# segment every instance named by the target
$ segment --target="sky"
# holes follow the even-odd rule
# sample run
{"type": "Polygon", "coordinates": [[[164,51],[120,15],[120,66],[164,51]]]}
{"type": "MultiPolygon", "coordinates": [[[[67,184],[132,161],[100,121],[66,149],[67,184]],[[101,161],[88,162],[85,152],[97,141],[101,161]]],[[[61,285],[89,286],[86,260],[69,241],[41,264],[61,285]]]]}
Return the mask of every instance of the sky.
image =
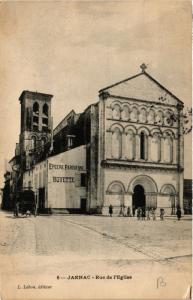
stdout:
{"type": "MultiPolygon", "coordinates": [[[[144,62],[147,66],[147,72],[183,101],[186,106],[191,106],[191,1],[181,0],[136,0],[134,1],[68,1],[0,2],[0,109],[1,113],[0,124],[0,187],[3,187],[3,174],[5,170],[5,159],[9,160],[14,156],[15,143],[19,141],[20,121],[20,105],[18,99],[23,90],[29,90],[52,94],[52,113],[55,127],[69,111],[73,109],[78,113],[82,111],[90,104],[98,101],[98,91],[102,88],[141,72],[139,66],[144,62]]],[[[191,178],[191,135],[185,137],[185,178],[191,178]]]]}

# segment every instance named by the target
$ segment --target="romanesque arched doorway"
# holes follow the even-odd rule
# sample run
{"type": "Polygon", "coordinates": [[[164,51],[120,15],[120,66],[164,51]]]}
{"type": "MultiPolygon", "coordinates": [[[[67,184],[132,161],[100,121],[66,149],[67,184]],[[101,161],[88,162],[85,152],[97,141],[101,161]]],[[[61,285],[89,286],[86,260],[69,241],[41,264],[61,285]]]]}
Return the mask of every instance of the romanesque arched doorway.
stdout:
{"type": "Polygon", "coordinates": [[[146,205],[146,201],[145,192],[143,186],[138,184],[138,185],[135,186],[132,199],[132,205],[136,210],[139,207],[145,207],[146,205]]]}
{"type": "Polygon", "coordinates": [[[140,207],[144,206],[147,208],[157,208],[157,197],[158,191],[157,186],[155,182],[150,176],[144,175],[138,175],[131,180],[128,187],[128,193],[133,196],[132,197],[132,205],[136,204],[136,206],[140,207]]]}

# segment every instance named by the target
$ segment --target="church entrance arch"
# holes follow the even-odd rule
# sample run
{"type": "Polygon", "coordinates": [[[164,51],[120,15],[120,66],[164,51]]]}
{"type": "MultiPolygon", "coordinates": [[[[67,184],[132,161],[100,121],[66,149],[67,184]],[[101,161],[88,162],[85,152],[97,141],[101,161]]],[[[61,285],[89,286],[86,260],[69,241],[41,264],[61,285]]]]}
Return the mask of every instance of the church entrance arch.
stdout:
{"type": "Polygon", "coordinates": [[[157,208],[157,197],[158,191],[156,182],[149,176],[145,175],[138,175],[131,180],[129,184],[128,191],[127,191],[131,196],[132,194],[132,202],[133,208],[141,207],[145,206],[147,208],[157,208]]]}
{"type": "Polygon", "coordinates": [[[135,186],[133,196],[132,198],[133,202],[133,208],[134,206],[136,210],[138,207],[142,207],[141,208],[146,206],[146,199],[145,192],[143,186],[138,184],[138,185],[135,186]]]}

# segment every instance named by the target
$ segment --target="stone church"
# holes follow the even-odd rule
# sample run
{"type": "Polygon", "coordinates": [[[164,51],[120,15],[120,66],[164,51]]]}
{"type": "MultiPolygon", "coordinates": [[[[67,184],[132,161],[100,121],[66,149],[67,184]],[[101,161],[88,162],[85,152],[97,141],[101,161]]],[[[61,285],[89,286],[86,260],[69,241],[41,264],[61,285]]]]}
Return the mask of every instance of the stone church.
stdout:
{"type": "Polygon", "coordinates": [[[73,109],[52,131],[51,106],[51,95],[26,91],[23,92],[20,98],[21,108],[21,127],[20,142],[18,146],[22,164],[22,186],[30,188],[37,192],[37,197],[43,197],[39,200],[43,208],[64,209],[71,211],[83,211],[89,213],[95,213],[108,214],[108,208],[111,203],[115,215],[119,214],[122,207],[129,208],[131,212],[138,207],[156,208],[158,212],[160,208],[164,208],[167,214],[174,214],[178,204],[183,208],[183,171],[184,167],[183,123],[182,117],[183,103],[174,95],[146,72],[146,67],[143,63],[140,73],[136,75],[104,88],[99,91],[99,101],[89,106],[80,114],[76,114],[73,109]],[[51,173],[53,168],[58,169],[58,175],[54,174],[53,181],[51,173]],[[40,174],[45,166],[44,174],[37,179],[38,171],[40,174]],[[61,191],[53,196],[52,192],[55,188],[61,191]],[[48,188],[52,181],[52,189],[48,188]],[[66,177],[67,167],[69,172],[66,177]],[[64,200],[64,194],[68,201],[64,200]],[[36,175],[36,185],[34,177],[36,175]]]}
{"type": "Polygon", "coordinates": [[[97,199],[93,201],[93,206],[97,200],[97,205],[102,208],[102,213],[106,214],[111,203],[118,214],[121,204],[127,207],[135,208],[144,206],[158,208],[164,208],[168,214],[173,214],[177,205],[183,206],[183,149],[182,116],[183,103],[175,96],[159,83],[145,71],[145,66],[141,65],[142,72],[132,77],[112,85],[100,90],[99,95],[100,99],[98,104],[99,110],[98,166],[97,179],[97,199]]]}

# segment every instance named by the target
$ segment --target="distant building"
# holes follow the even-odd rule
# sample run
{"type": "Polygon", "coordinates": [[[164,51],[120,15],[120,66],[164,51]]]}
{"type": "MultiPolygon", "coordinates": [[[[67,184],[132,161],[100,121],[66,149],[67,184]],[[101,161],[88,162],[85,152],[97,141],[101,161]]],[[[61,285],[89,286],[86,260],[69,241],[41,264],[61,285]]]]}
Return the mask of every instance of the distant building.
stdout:
{"type": "Polygon", "coordinates": [[[39,203],[42,209],[46,208],[85,211],[89,213],[95,213],[108,214],[109,204],[113,205],[113,213],[118,216],[124,207],[134,211],[137,207],[156,208],[164,208],[167,214],[174,214],[178,204],[183,208],[183,177],[184,163],[183,158],[184,154],[183,123],[182,117],[183,103],[175,96],[146,72],[145,65],[141,65],[142,72],[134,76],[102,89],[99,92],[99,101],[87,107],[83,113],[77,114],[72,110],[58,125],[52,132],[51,107],[51,95],[26,91],[23,92],[20,98],[21,106],[21,130],[19,146],[21,187],[34,189],[39,203]],[[72,166],[71,172],[64,166],[72,166]],[[78,171],[79,166],[84,169],[78,171]],[[49,168],[53,165],[58,167],[49,168]]]}
{"type": "Polygon", "coordinates": [[[9,210],[13,208],[13,201],[11,187],[10,180],[11,182],[11,172],[6,171],[6,173],[4,175],[4,188],[2,190],[2,197],[1,208],[5,210],[9,210]]]}
{"type": "Polygon", "coordinates": [[[190,179],[184,179],[184,213],[187,214],[192,214],[192,180],[190,179]]]}
{"type": "Polygon", "coordinates": [[[20,152],[21,162],[21,170],[30,169],[33,164],[40,158],[40,155],[44,155],[43,150],[46,144],[50,142],[51,138],[52,127],[51,110],[51,103],[52,95],[39,93],[37,92],[23,91],[19,99],[21,106],[21,126],[20,133],[19,144],[15,150],[20,152]]]}
{"type": "Polygon", "coordinates": [[[4,189],[0,188],[0,208],[2,208],[2,202],[3,194],[3,190],[4,189]]]}
{"type": "Polygon", "coordinates": [[[87,195],[86,182],[86,156],[85,145],[61,153],[50,157],[38,163],[30,170],[24,173],[23,186],[25,188],[32,187],[38,200],[39,206],[39,211],[43,211],[52,209],[53,213],[62,209],[64,210],[67,208],[69,212],[86,212],[87,195]]]}

